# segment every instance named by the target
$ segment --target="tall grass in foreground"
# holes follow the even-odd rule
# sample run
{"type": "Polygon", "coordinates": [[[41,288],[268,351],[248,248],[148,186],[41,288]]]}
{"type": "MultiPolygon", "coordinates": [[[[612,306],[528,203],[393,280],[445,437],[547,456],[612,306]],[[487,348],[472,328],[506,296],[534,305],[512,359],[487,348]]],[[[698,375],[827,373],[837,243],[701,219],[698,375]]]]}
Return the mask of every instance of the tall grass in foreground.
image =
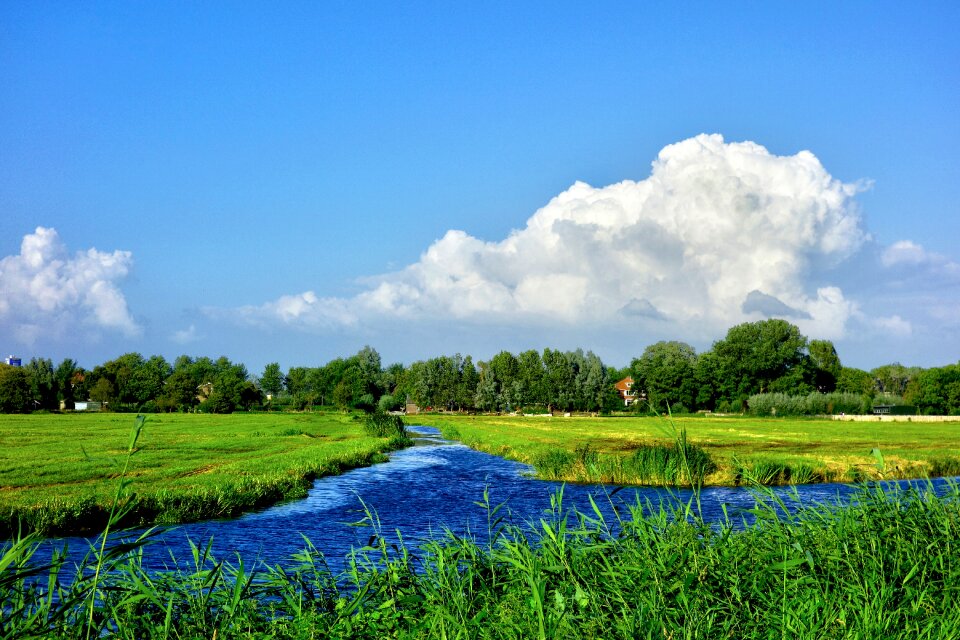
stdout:
{"type": "Polygon", "coordinates": [[[370,526],[369,544],[350,555],[346,571],[334,576],[310,541],[288,566],[246,566],[241,558],[212,558],[209,545],[199,545],[171,571],[150,574],[141,566],[138,540],[104,558],[94,553],[83,566],[68,569],[56,555],[50,563],[36,557],[30,538],[16,538],[5,546],[0,561],[0,637],[77,638],[92,630],[92,637],[165,638],[457,637],[522,638],[583,637],[628,638],[960,638],[960,490],[952,484],[944,497],[934,496],[931,489],[861,488],[849,506],[806,508],[792,515],[769,494],[759,494],[748,525],[734,518],[712,525],[689,517],[689,512],[635,503],[622,518],[610,522],[597,507],[590,513],[566,514],[560,492],[554,497],[552,510],[536,523],[519,526],[505,521],[499,508],[484,498],[490,541],[484,544],[452,532],[417,547],[389,542],[372,511],[361,524],[370,526]],[[96,590],[90,581],[93,562],[105,563],[96,590]]]}

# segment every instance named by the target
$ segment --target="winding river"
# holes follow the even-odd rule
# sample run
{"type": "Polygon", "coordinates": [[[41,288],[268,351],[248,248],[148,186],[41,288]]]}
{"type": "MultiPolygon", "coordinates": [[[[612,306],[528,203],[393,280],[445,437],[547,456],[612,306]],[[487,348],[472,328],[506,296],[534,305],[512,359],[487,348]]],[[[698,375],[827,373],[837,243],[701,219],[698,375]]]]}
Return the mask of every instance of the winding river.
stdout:
{"type": "MultiPolygon", "coordinates": [[[[145,567],[155,570],[171,568],[172,557],[185,564],[191,556],[189,542],[204,544],[211,539],[214,556],[231,562],[239,552],[247,566],[257,561],[282,565],[305,547],[304,535],[321,551],[334,571],[341,569],[351,549],[366,545],[373,530],[367,527],[349,526],[365,518],[364,505],[379,518],[382,535],[395,541],[397,530],[408,545],[442,534],[446,528],[459,534],[469,533],[483,543],[487,529],[487,511],[476,504],[488,489],[491,505],[506,503],[500,514],[517,525],[538,521],[551,506],[551,496],[563,488],[563,508],[592,514],[591,496],[611,523],[617,511],[637,502],[655,504],[690,499],[690,491],[669,491],[657,488],[630,488],[614,491],[614,487],[599,485],[570,485],[533,479],[530,466],[498,458],[440,438],[437,428],[409,427],[416,437],[416,445],[392,453],[389,462],[317,479],[307,498],[270,507],[235,519],[192,523],[168,528],[142,552],[145,567]]],[[[748,510],[755,506],[754,494],[745,488],[713,487],[701,491],[702,516],[708,521],[721,521],[724,510],[733,518],[750,517],[748,510]]],[[[774,489],[790,505],[843,502],[855,489],[838,483],[774,489]]],[[[90,540],[81,537],[47,541],[48,546],[67,544],[71,558],[78,561],[89,548],[90,540]]]]}

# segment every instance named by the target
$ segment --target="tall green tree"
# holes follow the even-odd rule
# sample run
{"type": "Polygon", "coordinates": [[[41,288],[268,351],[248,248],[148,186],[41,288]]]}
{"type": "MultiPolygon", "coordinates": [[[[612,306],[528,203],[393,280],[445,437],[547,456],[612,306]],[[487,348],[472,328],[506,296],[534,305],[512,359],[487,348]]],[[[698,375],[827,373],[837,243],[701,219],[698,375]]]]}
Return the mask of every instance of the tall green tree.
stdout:
{"type": "Polygon", "coordinates": [[[100,403],[105,407],[115,399],[116,395],[116,391],[114,386],[110,379],[104,376],[97,379],[96,383],[92,387],[90,391],[90,398],[95,401],[100,403]]]}
{"type": "Polygon", "coordinates": [[[186,411],[197,404],[198,386],[191,375],[188,367],[182,367],[174,370],[164,383],[164,389],[157,401],[159,408],[164,411],[186,411]]]}
{"type": "Polygon", "coordinates": [[[769,319],[761,321],[740,324],[730,329],[725,338],[714,343],[712,350],[717,359],[719,379],[718,383],[720,395],[731,401],[744,400],[751,395],[773,391],[802,393],[801,384],[809,386],[804,379],[807,341],[796,326],[782,319],[769,319]],[[783,378],[788,384],[775,384],[783,378]]]}
{"type": "MultiPolygon", "coordinates": [[[[347,361],[341,358],[337,358],[314,370],[309,377],[314,392],[317,396],[321,405],[331,405],[342,406],[334,396],[334,392],[343,380],[349,365],[347,361]]],[[[343,392],[337,397],[342,400],[345,396],[343,392]]],[[[347,396],[352,396],[352,392],[347,389],[347,396]]]]}
{"type": "Polygon", "coordinates": [[[809,340],[808,349],[811,363],[814,369],[814,383],[818,391],[825,393],[834,391],[837,387],[838,380],[842,371],[841,361],[832,342],[828,340],[809,340]]]}
{"type": "Polygon", "coordinates": [[[688,410],[696,408],[698,389],[696,378],[697,355],[695,349],[686,343],[662,341],[647,347],[641,357],[633,361],[631,367],[633,374],[635,390],[642,390],[646,392],[648,401],[655,410],[666,413],[668,409],[675,410],[681,406],[688,410]]]}
{"type": "Polygon", "coordinates": [[[0,362],[0,413],[29,413],[33,407],[32,393],[28,373],[21,367],[10,366],[0,362]]]}
{"type": "Polygon", "coordinates": [[[126,393],[129,400],[139,406],[151,401],[156,401],[162,394],[165,380],[172,374],[172,368],[162,356],[154,355],[147,360],[139,364],[133,371],[127,383],[126,393]]]}
{"type": "Polygon", "coordinates": [[[474,364],[471,356],[467,355],[463,360],[460,366],[460,377],[457,388],[457,394],[456,398],[457,404],[460,408],[473,406],[473,400],[476,394],[477,386],[479,382],[479,372],[474,364]]]}
{"type": "Polygon", "coordinates": [[[578,392],[579,410],[588,411],[598,411],[602,409],[610,387],[613,383],[608,377],[604,366],[600,358],[589,350],[583,357],[575,383],[578,392]]]}
{"type": "Polygon", "coordinates": [[[872,397],[876,392],[876,387],[874,378],[869,372],[859,369],[851,367],[841,367],[837,380],[836,390],[842,392],[855,393],[865,395],[872,397]]]}
{"type": "Polygon", "coordinates": [[[907,367],[897,362],[874,368],[870,373],[873,377],[877,392],[885,394],[890,394],[898,396],[902,396],[905,392],[909,383],[916,375],[920,373],[920,369],[916,367],[907,367]]]}
{"type": "Polygon", "coordinates": [[[544,349],[542,360],[544,367],[544,382],[546,399],[548,406],[561,410],[567,411],[573,409],[576,396],[575,387],[576,371],[570,359],[562,352],[558,350],[544,349]]]}
{"type": "Polygon", "coordinates": [[[507,351],[501,351],[490,360],[488,367],[488,377],[495,390],[495,405],[498,409],[510,411],[515,410],[516,399],[515,395],[516,391],[514,383],[516,381],[519,367],[515,356],[507,351]]]}
{"type": "Polygon", "coordinates": [[[694,374],[696,385],[696,391],[695,404],[697,409],[713,410],[718,408],[718,402],[720,398],[720,359],[711,350],[699,355],[696,361],[694,374]]]}
{"type": "Polygon", "coordinates": [[[50,410],[58,409],[58,387],[56,374],[50,359],[42,358],[32,358],[23,368],[27,374],[30,386],[32,399],[36,408],[50,410]]]}
{"type": "Polygon", "coordinates": [[[284,376],[277,362],[267,363],[260,379],[260,385],[262,390],[266,393],[274,397],[278,396],[284,387],[284,376]]]}
{"type": "Polygon", "coordinates": [[[517,373],[518,401],[522,401],[522,404],[545,406],[549,404],[547,396],[547,387],[545,383],[545,368],[540,354],[534,350],[528,350],[518,354],[517,361],[518,368],[517,373]]]}
{"type": "Polygon", "coordinates": [[[915,374],[907,385],[904,395],[904,400],[909,404],[916,406],[921,413],[929,415],[960,415],[960,365],[949,365],[945,366],[927,369],[915,374]]]}
{"type": "Polygon", "coordinates": [[[77,363],[72,359],[66,357],[57,367],[54,374],[58,390],[58,399],[63,402],[65,409],[73,409],[75,400],[74,392],[75,388],[74,382],[75,376],[79,369],[77,363]]]}
{"type": "Polygon", "coordinates": [[[499,409],[499,401],[498,384],[494,373],[488,362],[479,362],[478,379],[474,399],[474,403],[476,407],[484,411],[493,411],[499,409]]]}
{"type": "Polygon", "coordinates": [[[260,392],[248,377],[248,373],[244,365],[232,363],[223,355],[214,362],[216,375],[210,397],[202,404],[210,411],[216,413],[230,413],[238,409],[248,410],[261,402],[260,392]]]}
{"type": "Polygon", "coordinates": [[[146,362],[140,353],[130,352],[102,364],[102,372],[97,377],[106,377],[111,381],[115,391],[115,398],[117,402],[130,404],[139,403],[141,394],[140,380],[135,379],[135,375],[146,362]]]}

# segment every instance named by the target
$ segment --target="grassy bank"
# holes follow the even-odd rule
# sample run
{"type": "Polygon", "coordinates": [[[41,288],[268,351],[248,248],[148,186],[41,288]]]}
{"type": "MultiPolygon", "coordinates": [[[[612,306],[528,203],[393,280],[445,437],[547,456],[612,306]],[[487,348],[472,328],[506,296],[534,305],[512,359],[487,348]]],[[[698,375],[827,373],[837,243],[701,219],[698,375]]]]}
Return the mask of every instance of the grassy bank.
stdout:
{"type": "Polygon", "coordinates": [[[556,480],[634,484],[671,485],[677,482],[680,456],[675,446],[677,432],[685,432],[688,444],[709,458],[700,462],[705,485],[737,485],[754,479],[762,484],[777,484],[912,478],[960,475],[960,423],[854,423],[819,419],[704,416],[615,418],[418,415],[409,421],[441,428],[446,435],[479,450],[534,465],[540,478],[556,480]]]}
{"type": "MultiPolygon", "coordinates": [[[[197,414],[157,414],[148,416],[130,476],[135,490],[126,524],[172,523],[233,516],[250,509],[305,495],[315,477],[385,460],[385,452],[401,445],[399,441],[365,435],[361,420],[345,414],[270,414],[213,415],[197,414]]],[[[133,416],[116,414],[0,415],[0,534],[6,536],[21,523],[45,534],[96,532],[105,525],[122,459],[126,452],[133,416]]]]}
{"type": "Polygon", "coordinates": [[[639,504],[620,522],[610,522],[593,513],[565,519],[559,495],[554,510],[531,530],[501,523],[496,507],[486,504],[493,538],[488,546],[450,534],[417,550],[389,545],[373,526],[370,546],[354,553],[344,574],[331,575],[318,552],[309,546],[286,568],[244,565],[241,558],[212,558],[203,544],[175,570],[153,575],[143,569],[136,553],[105,557],[100,563],[99,582],[93,579],[96,556],[85,567],[36,567],[49,559],[31,557],[30,540],[6,546],[0,565],[0,636],[164,638],[534,638],[906,638],[943,639],[960,637],[960,498],[954,485],[947,496],[864,488],[849,508],[815,508],[782,520],[783,509],[769,497],[757,502],[756,523],[737,531],[730,522],[710,527],[681,510],[645,516],[639,504]]]}

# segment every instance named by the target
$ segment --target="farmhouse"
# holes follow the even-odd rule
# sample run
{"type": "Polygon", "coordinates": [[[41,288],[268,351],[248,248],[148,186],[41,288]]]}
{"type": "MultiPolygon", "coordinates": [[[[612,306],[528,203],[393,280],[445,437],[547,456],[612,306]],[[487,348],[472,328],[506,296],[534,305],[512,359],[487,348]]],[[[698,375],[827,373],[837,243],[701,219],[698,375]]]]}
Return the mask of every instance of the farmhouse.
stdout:
{"type": "Polygon", "coordinates": [[[628,376],[615,383],[615,387],[620,397],[623,401],[625,406],[629,406],[635,402],[637,398],[637,396],[632,388],[634,383],[633,377],[628,376]]]}

